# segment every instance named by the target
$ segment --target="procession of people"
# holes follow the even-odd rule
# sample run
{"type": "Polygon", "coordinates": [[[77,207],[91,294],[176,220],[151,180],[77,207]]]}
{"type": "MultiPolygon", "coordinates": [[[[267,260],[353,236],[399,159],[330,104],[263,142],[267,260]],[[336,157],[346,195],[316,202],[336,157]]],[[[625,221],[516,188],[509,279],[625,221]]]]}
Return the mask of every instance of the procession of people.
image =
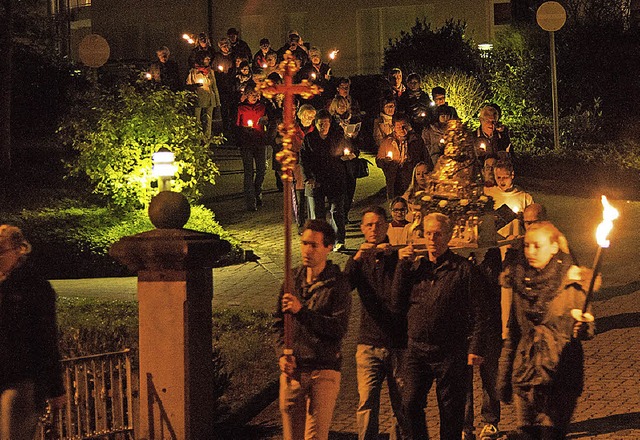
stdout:
{"type": "MultiPolygon", "coordinates": [[[[439,212],[422,208],[415,194],[426,191],[426,177],[445,153],[444,134],[449,121],[460,119],[441,85],[431,89],[431,97],[423,89],[420,75],[410,72],[405,85],[402,69],[388,71],[388,82],[379,90],[379,115],[364,115],[351,93],[349,78],[335,79],[330,64],[322,60],[322,49],[303,42],[299,33],[291,30],[284,45],[276,52],[265,37],[255,57],[234,27],[218,42],[219,51],[213,50],[206,35],[201,34],[193,50],[189,83],[202,93],[218,88],[208,100],[199,99],[198,116],[202,114],[203,101],[215,108],[216,117],[243,154],[246,210],[255,211],[262,205],[265,145],[278,150],[282,140],[276,128],[282,122],[282,100],[260,97],[260,84],[267,79],[277,84],[284,79],[275,67],[288,50],[299,67],[294,82],[304,81],[321,86],[323,93],[308,99],[297,98],[297,118],[291,146],[298,160],[293,172],[295,218],[300,237],[302,264],[293,271],[294,286],[290,293],[282,289],[276,309],[283,335],[285,315],[291,316],[293,342],[278,358],[281,371],[279,403],[285,440],[327,439],[341,380],[357,380],[359,404],[354,410],[359,440],[378,439],[380,421],[380,394],[385,382],[389,390],[394,422],[391,439],[427,440],[426,399],[434,382],[443,440],[564,439],[584,381],[580,341],[595,335],[592,320],[580,320],[571,311],[583,308],[591,271],[574,265],[563,234],[545,218],[545,210],[513,183],[515,174],[509,129],[500,123],[501,107],[487,103],[479,111],[479,128],[469,133],[484,194],[492,198],[498,220],[503,220],[496,233],[505,244],[487,249],[480,262],[464,257],[448,246],[454,233],[453,219],[439,212]],[[330,252],[345,251],[346,227],[357,181],[356,160],[363,148],[376,153],[376,164],[384,173],[391,223],[384,206],[369,206],[360,214],[360,227],[365,242],[354,250],[344,270],[329,260],[330,252]],[[341,377],[342,341],[347,331],[351,306],[351,292],[354,289],[361,303],[355,378],[341,377]],[[500,406],[514,403],[518,430],[508,435],[500,430],[500,406]],[[473,380],[477,368],[482,385],[481,424],[474,417],[473,380]],[[368,138],[360,133],[363,116],[374,120],[368,138]],[[497,212],[506,206],[513,218],[497,212]],[[418,250],[414,239],[419,238],[425,248],[418,250]]],[[[206,109],[203,134],[211,136],[212,109],[206,109]]],[[[175,87],[174,79],[162,79],[174,70],[160,69],[157,81],[175,87]]]]}

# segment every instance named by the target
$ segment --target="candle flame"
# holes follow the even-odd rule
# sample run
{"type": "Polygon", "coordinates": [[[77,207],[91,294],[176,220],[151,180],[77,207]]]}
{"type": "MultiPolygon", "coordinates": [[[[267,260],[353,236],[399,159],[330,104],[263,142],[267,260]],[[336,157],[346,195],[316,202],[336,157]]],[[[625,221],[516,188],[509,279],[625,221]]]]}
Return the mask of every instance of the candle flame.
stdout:
{"type": "Polygon", "coordinates": [[[218,70],[222,72],[223,70],[223,66],[222,65],[218,65],[218,70]]]}
{"type": "Polygon", "coordinates": [[[394,152],[390,151],[387,153],[387,157],[391,159],[393,158],[393,153],[394,152]]]}
{"type": "Polygon", "coordinates": [[[153,79],[152,78],[152,74],[148,72],[146,73],[145,74],[145,78],[149,80],[153,79]]]}
{"type": "Polygon", "coordinates": [[[182,35],[182,38],[188,42],[190,44],[194,44],[195,42],[192,37],[188,34],[187,35],[186,33],[182,35]]]}
{"type": "Polygon", "coordinates": [[[423,117],[427,116],[426,115],[426,113],[425,112],[421,112],[420,116],[423,117]]]}
{"type": "Polygon", "coordinates": [[[512,210],[516,215],[519,211],[519,207],[518,206],[514,206],[510,208],[512,209],[512,210]]]}
{"type": "Polygon", "coordinates": [[[267,68],[268,66],[267,62],[266,64],[265,62],[262,66],[263,68],[267,68]]]}
{"type": "Polygon", "coordinates": [[[444,144],[445,143],[445,139],[443,138],[441,138],[440,141],[441,144],[444,144]]]}
{"type": "Polygon", "coordinates": [[[596,240],[599,246],[603,248],[609,248],[610,242],[607,238],[609,234],[613,228],[613,221],[619,217],[619,212],[611,205],[609,203],[606,196],[602,195],[601,200],[603,207],[603,220],[598,226],[596,232],[596,240]]]}
{"type": "Polygon", "coordinates": [[[339,50],[335,49],[337,50],[333,50],[329,55],[329,58],[332,60],[334,60],[336,56],[339,51],[339,50]]]}
{"type": "Polygon", "coordinates": [[[347,156],[350,154],[350,150],[347,148],[345,148],[343,152],[344,155],[347,156]]]}
{"type": "Polygon", "coordinates": [[[253,122],[252,120],[248,120],[247,123],[248,127],[253,127],[253,122]]]}
{"type": "Polygon", "coordinates": [[[486,145],[483,141],[479,146],[480,150],[485,151],[486,151],[486,145]]]}

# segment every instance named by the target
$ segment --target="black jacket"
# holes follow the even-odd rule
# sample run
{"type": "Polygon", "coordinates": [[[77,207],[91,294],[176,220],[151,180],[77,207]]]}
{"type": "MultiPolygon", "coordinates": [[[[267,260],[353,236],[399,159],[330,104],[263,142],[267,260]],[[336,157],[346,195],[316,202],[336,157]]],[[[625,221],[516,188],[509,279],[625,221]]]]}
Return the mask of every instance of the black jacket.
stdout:
{"type": "Polygon", "coordinates": [[[396,313],[407,313],[409,340],[425,346],[434,348],[442,353],[453,355],[462,351],[483,356],[486,344],[487,315],[483,309],[485,286],[476,268],[465,258],[447,250],[434,265],[426,257],[422,258],[417,267],[412,267],[414,263],[407,260],[400,260],[395,273],[392,292],[393,300],[393,308],[396,313]]]}
{"type": "Polygon", "coordinates": [[[39,400],[64,394],[58,345],[55,306],[55,294],[49,282],[34,274],[29,266],[23,266],[14,270],[4,282],[0,283],[0,387],[23,380],[31,380],[35,382],[39,400]]]}
{"type": "Polygon", "coordinates": [[[316,129],[304,137],[303,145],[300,154],[300,162],[305,180],[314,179],[325,195],[335,195],[346,192],[347,172],[345,161],[341,160],[345,146],[349,145],[344,138],[343,131],[332,126],[327,137],[323,140],[316,129]]]}
{"type": "MultiPolygon", "coordinates": [[[[306,268],[301,266],[294,269],[294,288],[292,293],[299,298],[303,305],[302,309],[297,313],[293,315],[293,354],[296,360],[297,367],[302,370],[327,369],[340,371],[342,359],[341,347],[343,338],[346,334],[348,326],[351,304],[350,286],[346,277],[337,265],[327,260],[327,265],[312,285],[306,283],[306,268]]],[[[280,318],[277,325],[281,328],[281,337],[283,334],[283,314],[281,310],[281,301],[283,293],[281,289],[277,305],[276,316],[280,318]]]]}
{"type": "Polygon", "coordinates": [[[364,251],[359,261],[354,260],[353,255],[346,264],[345,270],[352,288],[357,289],[362,304],[361,311],[358,344],[364,344],[384,348],[406,348],[406,317],[391,312],[391,290],[396,266],[398,262],[397,250],[388,255],[381,251],[364,251]]]}

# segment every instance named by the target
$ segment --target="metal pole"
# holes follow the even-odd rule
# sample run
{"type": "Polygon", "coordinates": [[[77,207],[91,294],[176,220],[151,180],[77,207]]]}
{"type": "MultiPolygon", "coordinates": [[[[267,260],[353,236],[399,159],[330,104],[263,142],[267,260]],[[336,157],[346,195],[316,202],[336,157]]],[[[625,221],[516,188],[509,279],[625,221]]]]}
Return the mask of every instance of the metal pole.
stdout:
{"type": "MultiPolygon", "coordinates": [[[[292,293],[293,289],[292,263],[291,238],[292,210],[293,212],[291,193],[293,176],[290,167],[283,167],[282,176],[283,185],[284,235],[284,293],[292,293]]],[[[283,149],[290,149],[290,134],[293,130],[294,124],[294,94],[289,92],[285,94],[283,106],[283,130],[286,143],[283,144],[283,149]]],[[[284,314],[284,354],[289,356],[293,354],[293,328],[292,316],[289,312],[284,314]]],[[[283,80],[285,88],[291,90],[293,83],[293,74],[289,68],[285,71],[283,80]]]]}
{"type": "Polygon", "coordinates": [[[550,32],[550,52],[552,83],[552,94],[553,116],[554,147],[557,152],[560,148],[559,137],[559,109],[558,102],[557,79],[556,59],[555,40],[554,31],[550,32]]]}

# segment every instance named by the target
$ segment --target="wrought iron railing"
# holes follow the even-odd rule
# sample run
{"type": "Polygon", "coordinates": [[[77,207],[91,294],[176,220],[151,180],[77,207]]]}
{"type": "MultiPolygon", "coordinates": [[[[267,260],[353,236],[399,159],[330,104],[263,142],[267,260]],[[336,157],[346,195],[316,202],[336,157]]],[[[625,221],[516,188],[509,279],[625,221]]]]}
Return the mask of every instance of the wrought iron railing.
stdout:
{"type": "Polygon", "coordinates": [[[104,439],[133,439],[133,389],[130,350],[62,360],[65,390],[67,401],[64,408],[42,420],[39,429],[38,439],[63,439],[67,440],[104,439]]]}

